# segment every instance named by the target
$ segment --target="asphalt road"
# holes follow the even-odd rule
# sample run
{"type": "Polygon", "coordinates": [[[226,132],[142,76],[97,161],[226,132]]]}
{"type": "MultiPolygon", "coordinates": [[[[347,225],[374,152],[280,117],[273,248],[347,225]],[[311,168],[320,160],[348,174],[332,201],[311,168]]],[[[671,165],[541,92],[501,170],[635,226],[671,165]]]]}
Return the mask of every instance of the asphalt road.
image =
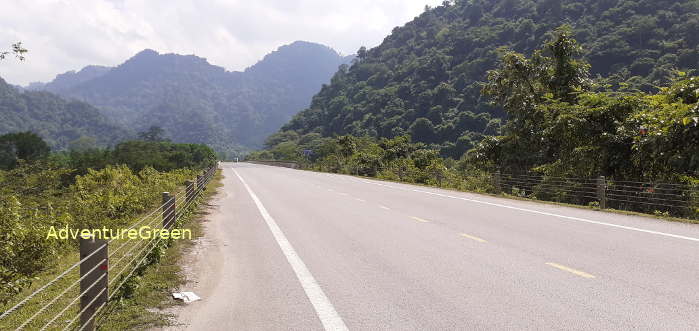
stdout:
{"type": "Polygon", "coordinates": [[[499,329],[574,330],[699,330],[699,226],[595,211],[335,175],[240,163],[224,163],[224,190],[216,202],[219,208],[212,213],[207,235],[213,248],[205,250],[199,262],[201,301],[188,305],[180,314],[185,327],[194,330],[487,330],[499,329]]]}

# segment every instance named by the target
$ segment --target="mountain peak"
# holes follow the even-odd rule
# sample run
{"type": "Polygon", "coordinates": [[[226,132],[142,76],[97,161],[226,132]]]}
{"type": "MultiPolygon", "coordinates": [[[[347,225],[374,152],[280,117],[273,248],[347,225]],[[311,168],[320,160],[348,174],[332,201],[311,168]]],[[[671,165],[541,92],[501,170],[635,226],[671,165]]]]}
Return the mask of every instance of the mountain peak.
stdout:
{"type": "Polygon", "coordinates": [[[135,54],[132,58],[137,57],[155,56],[160,55],[158,52],[152,49],[145,49],[135,54]]]}
{"type": "Polygon", "coordinates": [[[227,71],[220,66],[212,65],[204,57],[159,52],[149,49],[140,51],[121,64],[112,68],[92,66],[61,76],[60,81],[80,83],[61,89],[57,92],[64,96],[88,102],[97,107],[111,120],[139,130],[152,125],[159,125],[170,133],[174,141],[210,143],[219,152],[231,154],[243,147],[256,147],[261,145],[265,137],[276,130],[299,110],[307,107],[311,96],[327,83],[345,59],[329,47],[305,41],[298,41],[280,47],[246,72],[227,71]],[[79,80],[92,72],[98,73],[107,70],[97,77],[88,81],[79,80]]]}
{"type": "Polygon", "coordinates": [[[290,44],[281,46],[276,50],[268,54],[260,61],[254,65],[246,69],[245,72],[254,75],[273,79],[277,76],[282,75],[282,72],[296,76],[303,76],[304,71],[316,71],[312,68],[323,68],[321,72],[329,71],[333,72],[336,71],[339,64],[343,63],[344,59],[338,52],[331,48],[321,44],[305,41],[295,41],[290,44]]]}

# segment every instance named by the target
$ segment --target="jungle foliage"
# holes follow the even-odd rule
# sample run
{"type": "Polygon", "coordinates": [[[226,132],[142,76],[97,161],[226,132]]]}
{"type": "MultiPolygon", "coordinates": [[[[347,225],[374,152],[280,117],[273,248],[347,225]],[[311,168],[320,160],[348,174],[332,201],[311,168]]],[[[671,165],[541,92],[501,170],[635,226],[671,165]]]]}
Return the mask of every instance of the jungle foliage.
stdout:
{"type": "Polygon", "coordinates": [[[502,127],[499,135],[487,136],[467,153],[461,155],[458,162],[440,157],[438,148],[434,145],[413,142],[408,136],[377,139],[369,135],[359,138],[349,135],[329,139],[316,132],[301,134],[294,130],[283,131],[269,137],[267,150],[249,156],[260,159],[289,159],[309,163],[311,168],[429,184],[451,178],[456,180],[451,186],[459,186],[460,177],[467,172],[526,174],[581,178],[595,178],[602,175],[615,180],[633,180],[696,183],[699,176],[699,79],[684,72],[675,72],[667,86],[653,93],[643,92],[614,91],[611,86],[602,86],[589,78],[590,65],[582,58],[583,49],[573,37],[570,29],[564,26],[553,31],[551,38],[529,57],[515,52],[504,53],[497,68],[487,72],[487,81],[482,88],[483,96],[506,111],[508,119],[502,127]]]}
{"type": "Polygon", "coordinates": [[[38,91],[21,91],[10,85],[0,78],[0,134],[22,131],[31,131],[39,135],[54,149],[68,149],[74,142],[87,139],[92,140],[95,146],[105,147],[132,136],[128,131],[114,124],[101,114],[99,110],[86,103],[75,100],[67,100],[51,93],[38,91]]]}
{"type": "Polygon", "coordinates": [[[509,119],[502,129],[503,135],[487,137],[469,153],[469,157],[479,168],[510,173],[534,172],[550,176],[588,178],[602,175],[619,180],[667,181],[671,182],[686,181],[688,176],[699,177],[699,78],[690,76],[683,72],[675,72],[668,86],[660,88],[657,93],[605,91],[598,92],[592,91],[593,83],[588,77],[589,65],[579,57],[583,52],[567,28],[560,28],[554,33],[554,37],[530,57],[514,52],[506,53],[498,68],[488,72],[488,82],[483,89],[483,93],[505,109],[509,119]]]}
{"type": "Polygon", "coordinates": [[[51,225],[57,228],[68,226],[73,229],[122,227],[147,210],[156,207],[162,192],[176,190],[187,180],[195,177],[203,169],[214,165],[217,160],[213,151],[209,146],[152,141],[130,141],[119,144],[113,150],[92,148],[50,154],[46,143],[34,134],[26,132],[0,136],[0,146],[12,144],[12,165],[0,171],[0,306],[32,282],[34,275],[53,266],[64,254],[67,248],[74,247],[77,243],[70,240],[48,240],[46,236],[51,225]]]}
{"type": "Polygon", "coordinates": [[[673,71],[695,69],[699,59],[699,1],[593,0],[534,1],[530,0],[461,0],[444,2],[442,6],[431,8],[404,26],[396,28],[377,48],[359,50],[355,64],[342,67],[314,98],[310,107],[293,118],[281,131],[296,131],[299,135],[318,133],[328,137],[347,134],[356,136],[393,137],[410,134],[414,142],[422,142],[440,151],[440,155],[456,158],[475,146],[483,137],[501,134],[502,121],[509,116],[500,105],[493,105],[481,93],[482,85],[488,81],[488,71],[496,68],[505,54],[512,51],[529,56],[541,45],[551,38],[558,25],[568,24],[582,47],[580,60],[591,64],[590,77],[616,91],[657,93],[660,86],[668,86],[673,71]]]}

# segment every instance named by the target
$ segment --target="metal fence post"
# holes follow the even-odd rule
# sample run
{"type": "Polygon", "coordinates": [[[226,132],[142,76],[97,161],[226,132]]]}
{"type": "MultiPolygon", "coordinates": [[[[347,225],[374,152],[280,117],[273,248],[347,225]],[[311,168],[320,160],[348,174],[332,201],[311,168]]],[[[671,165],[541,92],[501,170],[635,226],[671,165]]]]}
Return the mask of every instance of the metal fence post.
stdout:
{"type": "Polygon", "coordinates": [[[175,210],[175,197],[168,192],[162,192],[162,199],[163,207],[162,205],[163,224],[163,228],[169,228],[174,225],[176,219],[175,210]]]}
{"type": "Polygon", "coordinates": [[[602,209],[606,209],[606,186],[607,188],[605,176],[599,176],[597,179],[597,195],[599,203],[599,207],[602,209]]]}
{"type": "Polygon", "coordinates": [[[186,206],[194,197],[194,184],[192,181],[188,180],[184,182],[186,187],[185,201],[184,202],[186,206]]]}
{"type": "Polygon", "coordinates": [[[80,298],[81,308],[80,322],[82,330],[95,330],[95,313],[102,305],[106,305],[108,298],[108,252],[107,241],[103,239],[98,239],[93,236],[90,238],[80,238],[79,242],[80,258],[85,260],[80,264],[80,277],[84,277],[80,282],[80,291],[86,293],[80,298]],[[92,253],[95,253],[87,259],[84,259],[92,253]]]}
{"type": "Polygon", "coordinates": [[[501,183],[501,175],[500,171],[496,171],[494,175],[494,184],[496,191],[498,194],[503,192],[502,186],[501,183]]]}

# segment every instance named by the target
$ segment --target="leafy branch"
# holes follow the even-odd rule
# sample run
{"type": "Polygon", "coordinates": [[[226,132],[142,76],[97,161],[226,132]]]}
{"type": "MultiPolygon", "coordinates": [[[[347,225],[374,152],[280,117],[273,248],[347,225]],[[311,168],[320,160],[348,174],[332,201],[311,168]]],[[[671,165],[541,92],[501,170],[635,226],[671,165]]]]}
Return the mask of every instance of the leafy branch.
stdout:
{"type": "Polygon", "coordinates": [[[25,60],[25,58],[24,54],[28,52],[28,50],[23,47],[21,42],[17,42],[17,43],[12,44],[12,50],[8,51],[4,51],[0,52],[0,60],[3,60],[7,56],[14,54],[15,57],[21,61],[25,60]]]}

